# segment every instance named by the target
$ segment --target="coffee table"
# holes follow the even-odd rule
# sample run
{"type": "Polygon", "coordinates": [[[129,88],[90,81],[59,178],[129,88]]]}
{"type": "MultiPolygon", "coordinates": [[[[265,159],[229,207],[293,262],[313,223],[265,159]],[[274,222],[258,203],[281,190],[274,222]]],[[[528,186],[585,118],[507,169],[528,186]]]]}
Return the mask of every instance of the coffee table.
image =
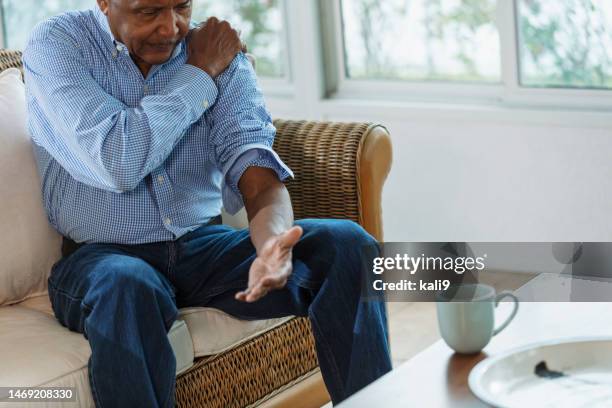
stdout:
{"type": "MultiPolygon", "coordinates": [[[[489,406],[473,396],[468,386],[468,377],[471,370],[476,364],[488,356],[532,343],[555,339],[600,336],[612,336],[612,303],[537,303],[522,303],[515,319],[506,330],[494,337],[487,347],[479,355],[465,356],[456,354],[441,340],[340,404],[340,408],[363,407],[382,407],[386,408],[405,407],[451,408],[462,407],[476,408],[489,406]]],[[[498,316],[500,320],[509,312],[510,304],[500,305],[498,316]]]]}

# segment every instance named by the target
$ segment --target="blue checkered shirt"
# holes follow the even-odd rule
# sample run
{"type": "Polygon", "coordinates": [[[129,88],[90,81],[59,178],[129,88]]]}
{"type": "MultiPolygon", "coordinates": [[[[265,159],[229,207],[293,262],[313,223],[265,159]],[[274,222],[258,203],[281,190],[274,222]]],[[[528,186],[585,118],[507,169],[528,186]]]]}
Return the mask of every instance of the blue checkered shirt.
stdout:
{"type": "Polygon", "coordinates": [[[231,214],[244,206],[237,184],[242,174],[249,166],[272,168],[281,180],[294,176],[272,149],[275,132],[252,66],[243,53],[239,54],[226,71],[214,80],[200,69],[186,63],[186,46],[184,42],[177,46],[170,60],[152,68],[145,79],[132,60],[125,46],[114,39],[105,16],[96,8],[91,10],[66,13],[41,23],[34,29],[23,55],[28,105],[28,122],[41,179],[44,205],[51,223],[59,232],[77,242],[135,244],[174,240],[219,215],[223,206],[231,214]]]}

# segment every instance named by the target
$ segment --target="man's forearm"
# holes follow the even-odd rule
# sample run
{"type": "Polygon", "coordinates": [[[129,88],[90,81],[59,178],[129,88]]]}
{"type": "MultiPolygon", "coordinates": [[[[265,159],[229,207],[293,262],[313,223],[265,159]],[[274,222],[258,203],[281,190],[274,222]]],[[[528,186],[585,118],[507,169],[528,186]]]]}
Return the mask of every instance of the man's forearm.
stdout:
{"type": "Polygon", "coordinates": [[[258,254],[267,240],[272,237],[283,233],[293,226],[293,213],[289,193],[274,171],[268,168],[250,167],[243,174],[238,185],[242,195],[248,218],[251,238],[258,254]]]}
{"type": "Polygon", "coordinates": [[[249,220],[249,226],[251,239],[258,253],[266,241],[272,237],[281,234],[293,226],[293,213],[289,194],[283,184],[279,182],[279,184],[268,188],[259,192],[256,196],[246,201],[245,206],[249,220]]]}

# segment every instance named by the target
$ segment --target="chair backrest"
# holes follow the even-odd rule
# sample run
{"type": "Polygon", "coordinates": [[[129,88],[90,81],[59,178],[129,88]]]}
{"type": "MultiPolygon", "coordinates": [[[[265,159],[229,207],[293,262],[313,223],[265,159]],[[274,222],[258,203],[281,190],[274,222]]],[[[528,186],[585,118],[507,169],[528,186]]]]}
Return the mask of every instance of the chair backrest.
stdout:
{"type": "Polygon", "coordinates": [[[18,71],[10,72],[5,69],[20,66],[20,54],[0,51],[0,114],[2,122],[0,129],[0,223],[3,227],[0,237],[0,305],[17,302],[34,295],[43,293],[46,289],[48,273],[60,256],[61,236],[50,227],[42,203],[40,184],[29,135],[26,128],[26,107],[24,86],[20,79],[18,71]]]}

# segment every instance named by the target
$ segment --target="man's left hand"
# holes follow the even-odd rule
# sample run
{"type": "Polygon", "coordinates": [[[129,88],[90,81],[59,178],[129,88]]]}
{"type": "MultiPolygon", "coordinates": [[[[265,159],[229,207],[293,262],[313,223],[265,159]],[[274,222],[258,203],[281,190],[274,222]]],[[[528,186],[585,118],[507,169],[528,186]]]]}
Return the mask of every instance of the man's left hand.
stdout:
{"type": "Polygon", "coordinates": [[[292,271],[292,250],[301,237],[303,232],[302,228],[298,226],[294,226],[285,232],[269,239],[265,243],[250,267],[248,287],[246,290],[237,293],[234,297],[238,300],[248,302],[255,302],[264,296],[271,290],[279,289],[285,286],[292,271]]]}

